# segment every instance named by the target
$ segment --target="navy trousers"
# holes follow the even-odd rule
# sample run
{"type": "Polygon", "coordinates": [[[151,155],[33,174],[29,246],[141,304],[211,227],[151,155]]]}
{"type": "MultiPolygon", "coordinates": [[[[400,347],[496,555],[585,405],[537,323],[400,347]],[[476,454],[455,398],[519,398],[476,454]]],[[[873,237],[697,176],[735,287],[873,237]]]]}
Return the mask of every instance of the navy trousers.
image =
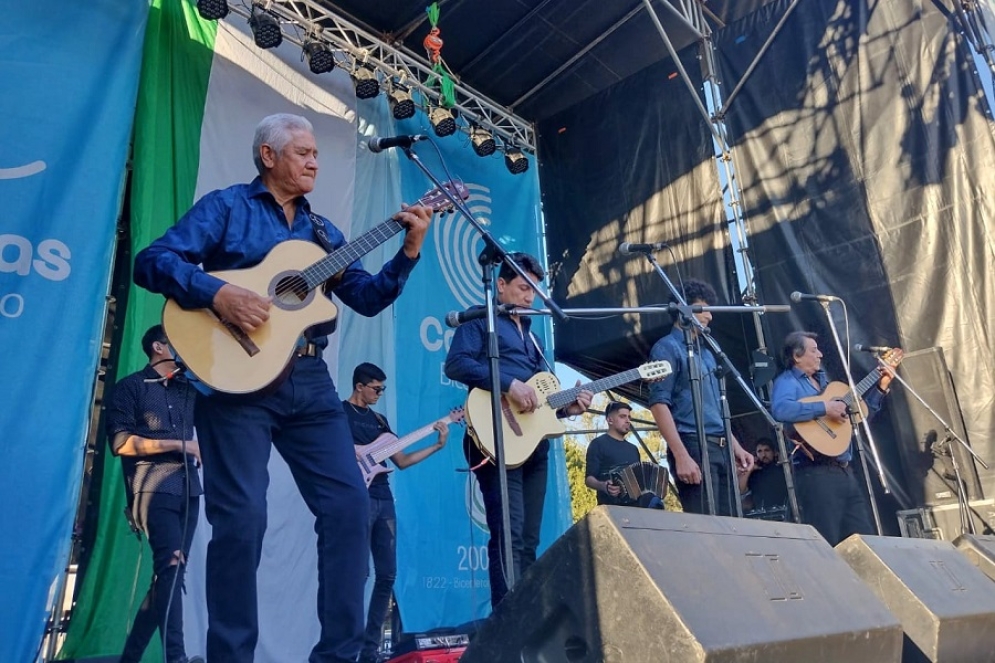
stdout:
{"type": "MultiPolygon", "coordinates": [[[[515,576],[518,580],[536,559],[539,544],[547,481],[549,440],[543,440],[529,459],[520,467],[507,470],[512,551],[515,576]]],[[[482,495],[490,536],[488,541],[489,575],[492,607],[496,607],[509,590],[504,571],[503,514],[497,468],[490,462],[474,470],[482,495]]],[[[465,440],[463,444],[473,444],[472,440],[465,440]]]]}
{"type": "Polygon", "coordinates": [[[855,473],[853,463],[844,468],[830,465],[811,465],[801,466],[796,469],[797,494],[803,522],[812,525],[833,547],[852,534],[875,534],[876,530],[872,520],[868,499],[855,473]]]}
{"type": "Polygon", "coordinates": [[[195,416],[204,466],[206,515],[213,531],[207,554],[206,593],[208,612],[207,659],[229,663],[252,662],[258,635],[257,574],[267,522],[266,493],[269,480],[267,464],[274,446],[287,463],[303,498],[315,518],[318,550],[318,584],[317,611],[322,633],[309,658],[309,663],[354,662],[360,651],[364,632],[363,604],[369,545],[369,496],[357,466],[349,423],[322,358],[298,358],[287,379],[271,395],[237,398],[199,397],[195,416]]]}
{"type": "MultiPolygon", "coordinates": [[[[393,498],[371,498],[371,534],[370,547],[374,569],[374,583],[367,615],[365,637],[360,660],[375,660],[380,647],[382,630],[387,617],[397,573],[396,552],[396,513],[393,498]]],[[[396,639],[398,633],[392,629],[392,637],[396,639]]]]}
{"type": "MultiPolygon", "coordinates": [[[[712,486],[715,509],[715,515],[730,516],[735,513],[733,498],[733,472],[731,466],[729,449],[709,440],[707,443],[712,486]]],[[[689,454],[699,466],[702,472],[702,481],[698,484],[686,484],[674,475],[675,482],[683,510],[690,513],[709,514],[704,475],[705,469],[702,465],[701,450],[697,436],[681,434],[681,438],[689,454]]],[[[669,466],[674,469],[676,465],[673,455],[668,449],[667,454],[669,466]]]]}

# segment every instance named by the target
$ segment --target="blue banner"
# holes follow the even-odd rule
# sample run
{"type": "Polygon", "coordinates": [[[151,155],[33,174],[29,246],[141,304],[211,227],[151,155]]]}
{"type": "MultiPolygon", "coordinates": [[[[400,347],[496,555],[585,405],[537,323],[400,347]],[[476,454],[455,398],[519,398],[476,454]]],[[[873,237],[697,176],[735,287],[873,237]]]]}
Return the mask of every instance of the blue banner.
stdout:
{"type": "MultiPolygon", "coordinates": [[[[393,474],[397,509],[398,574],[396,591],[406,633],[455,625],[486,616],[490,611],[487,544],[488,534],[480,494],[462,452],[463,428],[452,426],[448,447],[410,470],[393,474]]],[[[457,212],[436,216],[418,268],[413,273],[403,296],[395,304],[397,349],[396,347],[397,431],[401,434],[419,427],[464,404],[467,390],[446,378],[442,369],[453,332],[444,323],[446,312],[484,303],[478,257],[484,242],[463,214],[457,212]]],[[[499,152],[488,158],[477,157],[463,134],[432,140],[438,145],[450,173],[464,182],[470,191],[469,209],[508,251],[523,251],[539,256],[544,263],[539,190],[535,165],[523,175],[510,175],[499,152]]],[[[554,443],[541,546],[546,547],[570,525],[569,498],[561,445],[554,443]]],[[[415,166],[402,159],[402,185],[405,200],[415,200],[425,191],[428,180],[415,166]]],[[[436,151],[420,143],[416,151],[439,178],[447,179],[436,151]]],[[[423,116],[396,125],[400,134],[432,133],[423,116]]],[[[538,317],[534,328],[550,349],[549,323],[538,317]]]]}
{"type": "Polygon", "coordinates": [[[0,482],[5,507],[0,512],[0,527],[5,541],[0,559],[0,661],[34,661],[43,635],[51,593],[54,597],[67,561],[80,484],[105,312],[138,80],[148,3],[141,0],[94,0],[90,2],[0,2],[0,57],[4,92],[0,100],[0,216],[0,345],[3,349],[5,392],[0,419],[2,462],[0,482]]]}

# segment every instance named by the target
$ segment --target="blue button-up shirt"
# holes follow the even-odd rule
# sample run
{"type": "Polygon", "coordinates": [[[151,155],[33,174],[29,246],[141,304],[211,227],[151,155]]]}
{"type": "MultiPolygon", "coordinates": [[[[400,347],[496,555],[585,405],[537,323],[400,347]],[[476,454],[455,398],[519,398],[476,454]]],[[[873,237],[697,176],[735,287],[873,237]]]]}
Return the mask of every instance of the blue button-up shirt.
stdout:
{"type": "MultiPolygon", "coordinates": [[[[649,384],[649,406],[659,403],[667,405],[670,410],[678,432],[683,436],[696,434],[695,417],[690,385],[690,374],[683,330],[675,325],[671,333],[656,342],[650,352],[650,361],[667,360],[674,371],[666,379],[649,384]]],[[[702,374],[702,411],[706,435],[725,436],[725,427],[721,412],[719,383],[715,375],[716,360],[710,349],[701,347],[700,362],[702,374]]]]}
{"type": "MultiPolygon", "coordinates": [[[[805,403],[799,399],[820,395],[828,384],[828,379],[824,371],[817,371],[813,376],[819,384],[818,390],[804,372],[794,366],[779,375],[774,381],[771,394],[773,417],[782,423],[792,423],[810,421],[826,415],[825,403],[821,401],[805,403]]],[[[883,394],[878,388],[872,388],[865,394],[864,399],[870,413],[880,410],[883,394]]],[[[799,467],[813,464],[805,453],[793,453],[793,463],[799,467]]],[[[852,460],[852,444],[843,453],[835,457],[838,461],[844,462],[852,460]]]]}
{"type": "MultiPolygon", "coordinates": [[[[251,267],[259,263],[277,243],[291,239],[300,239],[318,243],[309,214],[313,214],[306,198],[298,198],[295,218],[289,227],[283,210],[258,176],[251,183],[235,185],[206,194],[173,226],[160,238],[138,254],[135,261],[134,279],[137,285],[171,298],[184,308],[210,308],[217,292],[226,282],[206,272],[251,267]]],[[[334,292],[349,307],[366,317],[376,315],[396,299],[416,262],[399,251],[375,276],[367,273],[358,260],[349,266],[335,285],[334,292]]],[[[325,218],[315,215],[324,225],[331,245],[336,248],[345,244],[345,235],[325,218]]],[[[312,328],[309,336],[314,340],[328,333],[334,328],[330,322],[312,328]]]]}
{"type": "MultiPolygon", "coordinates": [[[[542,342],[530,334],[531,318],[526,316],[521,317],[522,332],[508,316],[498,316],[496,326],[499,348],[499,367],[501,390],[506,393],[514,379],[524,382],[547,367],[542,351],[542,342]]],[[[445,373],[448,377],[469,387],[490,390],[489,359],[487,355],[487,318],[480,318],[459,326],[454,334],[444,367],[445,373]]]]}

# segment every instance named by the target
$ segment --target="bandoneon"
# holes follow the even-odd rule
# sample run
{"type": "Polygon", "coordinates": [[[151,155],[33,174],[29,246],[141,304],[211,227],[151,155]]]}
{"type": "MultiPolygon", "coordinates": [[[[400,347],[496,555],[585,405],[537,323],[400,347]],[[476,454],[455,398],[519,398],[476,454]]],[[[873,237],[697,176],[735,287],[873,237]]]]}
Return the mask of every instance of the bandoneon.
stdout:
{"type": "Polygon", "coordinates": [[[668,477],[666,468],[654,463],[646,462],[636,462],[631,464],[613,468],[610,473],[610,480],[616,485],[622,487],[622,492],[620,502],[627,505],[649,506],[658,504],[660,509],[668,489],[668,477]]]}

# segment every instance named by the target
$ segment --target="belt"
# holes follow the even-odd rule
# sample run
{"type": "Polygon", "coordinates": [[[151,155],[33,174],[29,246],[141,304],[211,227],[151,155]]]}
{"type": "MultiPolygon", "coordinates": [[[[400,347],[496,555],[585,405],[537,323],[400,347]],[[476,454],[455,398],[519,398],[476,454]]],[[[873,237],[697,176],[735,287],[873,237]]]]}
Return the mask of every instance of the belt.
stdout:
{"type": "Polygon", "coordinates": [[[297,356],[304,357],[321,357],[322,353],[322,347],[312,342],[308,342],[297,346],[296,351],[297,356]]]}
{"type": "MultiPolygon", "coordinates": [[[[706,440],[722,448],[726,447],[727,437],[723,436],[706,435],[706,440]]],[[[687,438],[698,439],[697,433],[679,433],[681,438],[687,438]]]]}
{"type": "Polygon", "coordinates": [[[834,467],[842,469],[847,469],[850,465],[850,461],[841,461],[835,458],[828,457],[830,458],[820,458],[815,460],[812,464],[815,466],[821,466],[834,467]]]}

